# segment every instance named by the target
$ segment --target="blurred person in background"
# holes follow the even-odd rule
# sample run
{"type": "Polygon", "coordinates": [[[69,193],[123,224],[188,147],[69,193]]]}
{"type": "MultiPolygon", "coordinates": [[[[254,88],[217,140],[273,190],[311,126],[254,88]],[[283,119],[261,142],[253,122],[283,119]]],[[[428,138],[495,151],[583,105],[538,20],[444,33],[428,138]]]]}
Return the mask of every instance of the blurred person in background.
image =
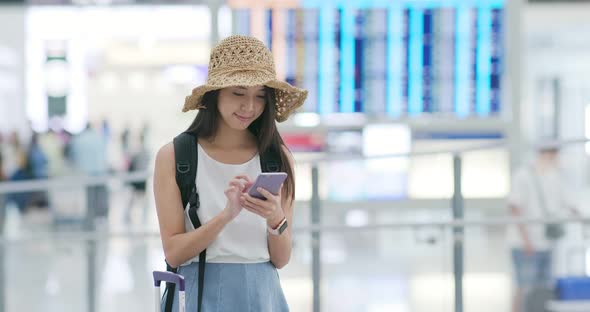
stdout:
{"type": "MultiPolygon", "coordinates": [[[[49,131],[39,137],[39,143],[48,158],[48,176],[53,179],[72,175],[74,171],[71,160],[66,157],[66,146],[69,139],[68,133],[66,133],[63,127],[63,119],[60,117],[52,117],[49,121],[49,131]]],[[[48,204],[51,208],[52,216],[56,221],[63,217],[67,217],[72,211],[80,211],[84,205],[82,200],[83,196],[83,189],[71,185],[66,187],[53,187],[48,190],[48,204]]]]}
{"type": "Polygon", "coordinates": [[[42,179],[48,177],[48,160],[47,156],[45,152],[42,148],[39,143],[39,133],[33,132],[29,146],[28,151],[28,156],[29,164],[31,168],[32,178],[35,179],[42,179]]]}
{"type": "MultiPolygon", "coordinates": [[[[508,202],[511,215],[516,218],[533,218],[546,219],[567,217],[569,213],[579,217],[579,213],[574,207],[570,193],[560,171],[559,160],[559,145],[553,142],[537,144],[536,156],[533,161],[518,169],[513,176],[508,202]]],[[[530,311],[530,307],[538,303],[530,302],[533,290],[547,290],[546,293],[551,293],[553,258],[553,252],[557,243],[565,234],[564,224],[551,223],[544,225],[519,225],[509,227],[508,238],[511,249],[516,285],[516,289],[513,300],[513,312],[530,311]]]]}
{"type": "MultiPolygon", "coordinates": [[[[138,147],[135,153],[130,157],[129,172],[143,172],[147,170],[150,162],[150,157],[151,153],[147,145],[148,128],[146,124],[142,129],[139,139],[138,147]]],[[[147,203],[145,194],[146,190],[146,181],[144,180],[130,183],[132,190],[130,201],[127,207],[125,215],[125,223],[131,223],[131,212],[134,207],[136,199],[142,203],[142,219],[145,223],[147,215],[147,203]]]]}
{"type": "MultiPolygon", "coordinates": [[[[5,209],[5,194],[0,192],[0,234],[3,234],[4,232],[5,209]]],[[[1,183],[7,180],[7,178],[4,172],[3,159],[3,154],[1,148],[0,151],[0,183],[1,183]]],[[[2,144],[1,140],[0,142],[0,146],[2,144]]]]}
{"type": "MultiPolygon", "coordinates": [[[[70,150],[72,160],[74,167],[77,172],[86,176],[103,176],[107,174],[109,170],[107,152],[107,144],[102,133],[94,129],[89,123],[83,131],[71,139],[70,150]]],[[[104,183],[99,185],[91,185],[87,187],[87,201],[88,209],[93,209],[93,215],[100,217],[108,217],[108,190],[104,183]]]]}
{"type": "Polygon", "coordinates": [[[0,149],[0,182],[5,181],[6,181],[8,177],[7,176],[5,173],[4,168],[4,157],[2,152],[0,149]]]}
{"type": "MultiPolygon", "coordinates": [[[[26,149],[21,143],[17,131],[11,133],[8,144],[5,144],[3,153],[5,161],[4,166],[5,173],[9,181],[20,181],[47,178],[47,158],[38,144],[38,136],[35,132],[31,137],[31,142],[26,149]]],[[[35,192],[27,192],[11,193],[6,196],[6,201],[14,203],[22,214],[31,206],[47,207],[47,199],[46,192],[41,191],[35,192]]]]}
{"type": "Polygon", "coordinates": [[[76,169],[81,173],[92,176],[103,175],[108,172],[108,164],[106,154],[106,141],[100,132],[93,128],[92,124],[88,124],[84,130],[78,134],[72,137],[70,145],[70,151],[73,163],[76,169]]]}
{"type": "Polygon", "coordinates": [[[111,133],[112,133],[110,124],[108,120],[107,119],[103,119],[101,123],[101,130],[102,134],[107,142],[107,145],[110,140],[111,138],[111,133]]]}
{"type": "Polygon", "coordinates": [[[64,135],[62,133],[63,130],[61,120],[55,118],[50,121],[50,127],[48,132],[40,136],[39,141],[41,148],[46,154],[48,161],[48,177],[57,177],[65,175],[67,171],[67,164],[64,151],[65,141],[64,135]]]}
{"type": "Polygon", "coordinates": [[[128,125],[127,124],[122,132],[120,137],[121,151],[123,159],[124,164],[123,167],[124,171],[129,171],[129,168],[131,160],[131,148],[130,143],[131,139],[130,137],[131,135],[130,130],[128,125]]]}
{"type": "Polygon", "coordinates": [[[21,158],[25,151],[25,150],[21,143],[17,131],[12,131],[2,145],[2,151],[4,158],[3,169],[6,176],[10,178],[20,167],[21,163],[21,158]]]}
{"type": "MultiPolygon", "coordinates": [[[[31,176],[31,179],[48,179],[48,160],[47,155],[39,143],[39,134],[33,131],[28,149],[27,158],[27,164],[30,169],[28,170],[31,176]]],[[[48,207],[47,191],[37,191],[32,193],[29,204],[38,207],[48,207]]]]}
{"type": "Polygon", "coordinates": [[[72,154],[71,147],[72,140],[74,136],[73,134],[65,129],[63,129],[62,132],[62,136],[64,144],[63,152],[63,156],[66,163],[68,167],[74,167],[74,162],[72,154]]]}
{"type": "Polygon", "coordinates": [[[8,178],[7,177],[4,171],[4,165],[3,167],[4,161],[4,159],[2,151],[0,149],[0,181],[4,181],[8,178]]]}
{"type": "Polygon", "coordinates": [[[4,165],[3,163],[4,161],[3,159],[4,145],[7,144],[6,139],[2,134],[1,132],[0,134],[0,181],[2,181],[6,180],[6,177],[4,165]]]}
{"type": "MultiPolygon", "coordinates": [[[[17,181],[32,180],[32,172],[29,160],[26,153],[22,152],[17,155],[18,158],[17,163],[17,168],[9,177],[9,181],[17,181]]],[[[15,193],[11,193],[6,197],[6,201],[15,204],[18,209],[21,213],[25,212],[29,205],[30,199],[32,198],[31,193],[21,192],[17,192],[15,193]]]]}

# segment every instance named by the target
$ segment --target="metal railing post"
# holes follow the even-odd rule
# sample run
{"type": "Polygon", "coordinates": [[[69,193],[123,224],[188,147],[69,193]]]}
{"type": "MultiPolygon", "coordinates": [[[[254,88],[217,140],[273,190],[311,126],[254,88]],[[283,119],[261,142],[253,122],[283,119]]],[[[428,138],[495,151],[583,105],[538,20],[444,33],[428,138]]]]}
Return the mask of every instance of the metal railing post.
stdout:
{"type": "MultiPolygon", "coordinates": [[[[453,227],[453,267],[455,290],[455,312],[463,312],[463,285],[464,263],[464,227],[453,227]]],[[[462,171],[461,167],[462,163],[461,155],[455,153],[453,157],[454,187],[454,191],[452,203],[452,209],[453,221],[462,221],[464,216],[464,204],[461,187],[462,183],[461,175],[462,171]]]]}
{"type": "MultiPolygon", "coordinates": [[[[320,312],[321,304],[321,270],[320,237],[320,231],[315,231],[311,233],[312,255],[312,271],[313,293],[313,312],[320,312]]],[[[312,225],[320,224],[320,208],[319,185],[319,173],[317,164],[312,165],[312,187],[311,210],[311,221],[312,225]]]]}
{"type": "MultiPolygon", "coordinates": [[[[7,249],[6,243],[0,242],[0,312],[5,311],[6,304],[5,301],[5,284],[6,278],[5,261],[6,247],[7,249]]],[[[6,219],[6,200],[5,194],[0,194],[0,236],[4,236],[4,232],[6,219]]]]}
{"type": "MultiPolygon", "coordinates": [[[[96,274],[97,242],[94,240],[88,240],[87,245],[87,288],[88,308],[88,312],[96,312],[96,274]]],[[[85,230],[89,232],[93,232],[96,230],[95,223],[95,217],[98,199],[96,190],[98,186],[94,185],[88,185],[86,189],[87,206],[85,224],[85,230]]]]}

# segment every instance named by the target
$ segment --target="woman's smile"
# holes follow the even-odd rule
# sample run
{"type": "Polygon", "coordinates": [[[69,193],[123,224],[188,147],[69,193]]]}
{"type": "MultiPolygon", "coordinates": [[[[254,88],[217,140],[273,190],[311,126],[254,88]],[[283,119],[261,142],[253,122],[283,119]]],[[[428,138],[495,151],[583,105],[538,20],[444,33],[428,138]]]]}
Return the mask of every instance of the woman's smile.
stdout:
{"type": "Polygon", "coordinates": [[[242,122],[248,122],[252,120],[253,118],[254,117],[249,117],[237,114],[238,113],[234,113],[234,114],[238,120],[240,120],[242,122]]]}

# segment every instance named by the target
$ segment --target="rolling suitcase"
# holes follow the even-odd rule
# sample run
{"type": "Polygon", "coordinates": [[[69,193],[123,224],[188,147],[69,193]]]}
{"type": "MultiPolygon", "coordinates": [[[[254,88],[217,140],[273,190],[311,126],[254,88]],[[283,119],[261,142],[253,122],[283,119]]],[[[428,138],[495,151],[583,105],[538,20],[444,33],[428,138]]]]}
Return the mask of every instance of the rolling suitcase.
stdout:
{"type": "Polygon", "coordinates": [[[556,284],[556,288],[557,298],[562,301],[579,300],[590,300],[590,277],[579,276],[572,276],[568,277],[558,278],[556,284]]]}
{"type": "Polygon", "coordinates": [[[584,311],[590,311],[590,277],[588,277],[586,272],[588,268],[589,250],[586,246],[580,246],[576,248],[570,248],[567,253],[568,259],[567,267],[569,272],[557,278],[555,284],[555,299],[548,302],[547,307],[549,311],[556,312],[584,311]],[[575,259],[574,255],[576,252],[584,256],[579,260],[583,260],[582,266],[583,270],[576,272],[571,269],[576,267],[571,265],[571,260],[575,259]]]}
{"type": "Polygon", "coordinates": [[[587,301],[590,300],[590,276],[588,276],[588,263],[590,263],[590,249],[585,245],[574,248],[570,248],[567,255],[569,274],[557,278],[555,286],[557,299],[562,301],[583,300],[587,301]],[[582,261],[577,261],[579,265],[572,265],[572,261],[577,258],[582,261]],[[576,267],[581,267],[581,270],[572,270],[576,267]],[[577,253],[579,257],[575,257],[577,253]]]}
{"type": "Polygon", "coordinates": [[[160,286],[162,282],[172,283],[178,285],[179,297],[179,312],[185,312],[185,281],[183,276],[175,273],[162,271],[154,271],[153,275],[155,290],[155,297],[156,311],[160,312],[161,297],[160,286]]]}

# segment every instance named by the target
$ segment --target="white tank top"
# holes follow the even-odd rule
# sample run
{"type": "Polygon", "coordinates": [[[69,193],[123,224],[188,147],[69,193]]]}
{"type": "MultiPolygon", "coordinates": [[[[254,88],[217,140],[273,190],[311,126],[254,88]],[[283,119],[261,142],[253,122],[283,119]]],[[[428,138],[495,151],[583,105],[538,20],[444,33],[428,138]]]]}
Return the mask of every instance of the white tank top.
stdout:
{"type": "MultiPolygon", "coordinates": [[[[268,249],[266,220],[261,217],[243,209],[237,217],[225,226],[213,243],[207,249],[207,262],[216,263],[254,263],[267,262],[270,258],[268,249]]],[[[197,213],[202,224],[206,223],[216,216],[225,208],[227,201],[224,191],[228,186],[229,181],[237,175],[247,175],[254,180],[261,171],[259,154],[245,163],[236,165],[222,163],[211,158],[199,144],[198,149],[198,160],[196,184],[200,199],[200,206],[197,213]]],[[[185,213],[185,228],[187,232],[195,230],[187,213],[185,213]]],[[[186,262],[185,265],[194,262],[198,262],[198,256],[186,262]]]]}

